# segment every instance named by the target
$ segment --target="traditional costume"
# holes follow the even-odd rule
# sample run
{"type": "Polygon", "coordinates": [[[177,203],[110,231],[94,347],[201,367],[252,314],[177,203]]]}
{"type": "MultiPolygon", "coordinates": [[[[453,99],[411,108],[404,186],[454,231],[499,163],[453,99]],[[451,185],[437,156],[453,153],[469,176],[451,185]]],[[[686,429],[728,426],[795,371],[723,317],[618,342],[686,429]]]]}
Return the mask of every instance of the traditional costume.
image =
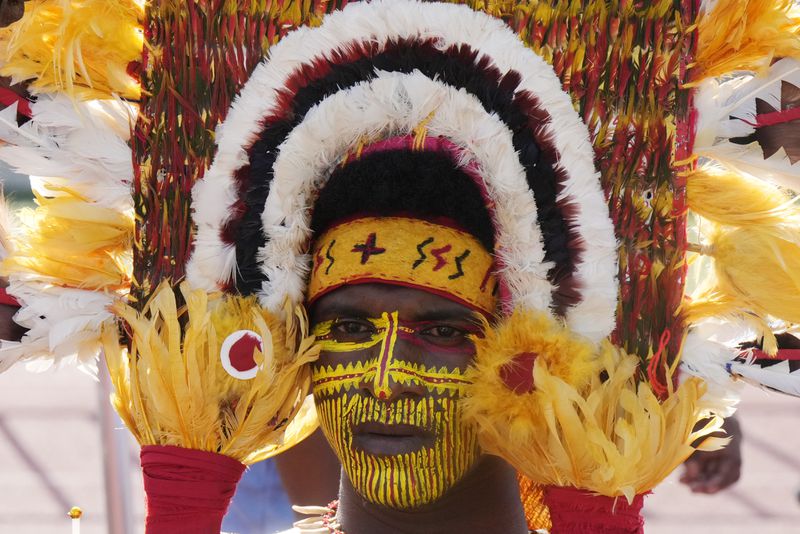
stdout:
{"type": "MultiPolygon", "coordinates": [[[[364,497],[391,507],[412,508],[433,501],[459,478],[480,451],[500,456],[517,469],[530,526],[558,532],[642,532],[642,498],[695,450],[718,448],[726,440],[710,436],[733,410],[737,377],[797,395],[800,385],[790,333],[800,321],[800,213],[792,198],[799,181],[800,18],[790,0],[615,2],[420,2],[412,0],[267,2],[35,0],[4,34],[2,75],[29,81],[30,101],[6,92],[0,158],[31,176],[38,207],[22,214],[23,228],[11,236],[2,268],[21,307],[16,320],[30,331],[19,344],[2,343],[0,368],[21,360],[44,365],[75,359],[90,367],[101,347],[116,391],[111,401],[142,447],[149,532],[215,532],[244,465],[279,453],[308,436],[318,420],[341,458],[350,442],[336,433],[345,401],[354,413],[383,413],[381,392],[393,381],[416,381],[436,394],[436,405],[399,405],[393,413],[440,430],[462,418],[472,430],[429,465],[439,469],[431,482],[363,484],[366,473],[411,472],[428,459],[343,464],[346,475],[364,497]],[[392,356],[392,340],[416,330],[389,312],[370,320],[376,335],[365,342],[387,356],[360,366],[314,366],[319,351],[351,350],[330,337],[330,323],[309,327],[305,306],[340,287],[369,282],[410,286],[441,295],[475,310],[483,328],[474,337],[476,357],[469,369],[425,368],[392,356]],[[370,382],[378,397],[348,396],[355,384],[370,382]],[[754,348],[740,345],[752,336],[761,340],[754,348]],[[31,117],[19,127],[17,113],[31,117]]],[[[337,532],[337,520],[326,511],[313,526],[337,532]]]]}

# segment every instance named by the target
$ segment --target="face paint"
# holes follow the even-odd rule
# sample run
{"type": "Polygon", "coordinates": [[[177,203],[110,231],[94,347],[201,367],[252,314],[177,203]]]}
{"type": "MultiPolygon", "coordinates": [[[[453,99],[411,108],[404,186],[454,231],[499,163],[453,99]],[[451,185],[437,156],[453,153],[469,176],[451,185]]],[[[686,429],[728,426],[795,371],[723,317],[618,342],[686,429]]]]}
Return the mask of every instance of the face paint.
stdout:
{"type": "MultiPolygon", "coordinates": [[[[322,428],[340,460],[349,479],[358,493],[368,501],[398,509],[414,508],[437,500],[467,473],[480,455],[474,428],[462,422],[459,399],[467,382],[459,368],[433,367],[396,358],[395,349],[399,338],[410,340],[416,348],[423,349],[429,344],[417,334],[430,324],[400,323],[397,312],[369,320],[374,332],[365,340],[357,342],[338,342],[331,333],[335,320],[318,324],[314,331],[323,352],[344,353],[369,350],[369,357],[334,365],[315,365],[312,375],[313,391],[322,428]],[[399,451],[389,454],[372,452],[368,445],[372,432],[391,433],[394,429],[404,429],[398,433],[407,435],[385,438],[399,451]],[[399,385],[425,391],[424,395],[403,395],[391,400],[392,390],[399,385]]],[[[465,353],[471,354],[471,349],[436,347],[437,351],[465,353]]]]}

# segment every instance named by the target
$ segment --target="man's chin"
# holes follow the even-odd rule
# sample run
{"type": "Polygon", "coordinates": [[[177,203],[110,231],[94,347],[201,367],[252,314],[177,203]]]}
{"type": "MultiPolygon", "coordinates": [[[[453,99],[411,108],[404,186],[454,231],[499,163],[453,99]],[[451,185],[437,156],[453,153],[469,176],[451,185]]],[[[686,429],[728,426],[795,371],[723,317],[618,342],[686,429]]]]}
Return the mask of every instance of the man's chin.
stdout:
{"type": "MultiPolygon", "coordinates": [[[[346,467],[347,476],[352,486],[363,499],[372,504],[398,511],[412,511],[419,512],[435,509],[441,499],[458,488],[474,469],[480,457],[462,472],[455,473],[451,472],[447,473],[439,466],[414,466],[409,460],[409,455],[387,456],[376,456],[363,453],[354,455],[360,459],[346,467]],[[364,477],[364,473],[370,474],[364,477]]],[[[427,450],[433,455],[433,450],[424,447],[420,452],[427,450]]]]}

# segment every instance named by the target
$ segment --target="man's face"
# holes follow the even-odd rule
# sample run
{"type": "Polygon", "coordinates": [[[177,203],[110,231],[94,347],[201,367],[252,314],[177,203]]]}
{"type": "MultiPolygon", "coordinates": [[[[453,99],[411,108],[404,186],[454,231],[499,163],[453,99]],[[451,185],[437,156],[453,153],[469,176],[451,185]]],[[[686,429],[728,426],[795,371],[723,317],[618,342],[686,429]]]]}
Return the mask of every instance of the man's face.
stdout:
{"type": "Polygon", "coordinates": [[[473,311],[445,298],[421,290],[380,284],[365,284],[342,287],[319,299],[312,309],[312,320],[322,352],[313,369],[313,390],[322,429],[342,463],[349,480],[360,495],[370,502],[399,509],[409,509],[436,501],[468,472],[480,454],[474,429],[463,422],[459,403],[465,384],[463,374],[474,355],[474,348],[467,335],[476,331],[473,311]]]}

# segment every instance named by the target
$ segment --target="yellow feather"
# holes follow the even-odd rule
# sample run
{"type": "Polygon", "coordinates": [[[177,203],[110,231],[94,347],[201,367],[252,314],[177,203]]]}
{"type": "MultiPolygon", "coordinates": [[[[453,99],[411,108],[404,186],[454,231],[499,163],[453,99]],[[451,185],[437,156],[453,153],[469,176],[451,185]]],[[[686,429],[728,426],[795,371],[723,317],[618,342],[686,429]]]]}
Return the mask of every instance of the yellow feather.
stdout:
{"type": "Polygon", "coordinates": [[[762,72],[768,68],[774,58],[781,57],[800,58],[800,22],[793,0],[718,0],[710,12],[703,13],[699,19],[696,69],[692,77],[695,83],[705,78],[721,76],[738,70],[762,72]]]}
{"type": "Polygon", "coordinates": [[[291,427],[291,422],[301,409],[309,387],[308,363],[316,358],[317,350],[309,341],[308,325],[302,312],[289,314],[286,325],[261,308],[256,299],[234,296],[210,295],[181,286],[185,306],[178,308],[174,289],[165,283],[159,287],[141,313],[121,303],[113,309],[133,335],[130,350],[121,346],[115,331],[103,333],[104,348],[115,391],[112,403],[141,444],[174,445],[224,454],[244,463],[251,463],[285,450],[306,437],[316,422],[306,408],[299,423],[291,427]],[[242,329],[253,330],[261,336],[263,352],[256,355],[256,361],[261,364],[255,378],[244,381],[230,376],[222,366],[219,353],[222,342],[229,334],[242,329]],[[297,340],[286,340],[286,331],[298,332],[297,340]]]}
{"type": "Polygon", "coordinates": [[[697,263],[703,271],[703,282],[681,309],[686,322],[693,323],[709,316],[742,319],[756,329],[764,340],[764,349],[772,355],[778,348],[772,329],[775,319],[796,324],[800,323],[800,209],[796,199],[768,183],[718,167],[705,166],[687,176],[687,196],[690,208],[703,218],[697,218],[696,230],[705,243],[693,246],[693,251],[712,261],[697,263]]]}
{"type": "MultiPolygon", "coordinates": [[[[545,358],[537,358],[534,363],[534,392],[519,394],[508,389],[498,374],[503,357],[478,350],[475,363],[466,376],[472,381],[465,400],[465,415],[479,427],[481,445],[486,451],[504,458],[523,474],[537,484],[571,486],[612,497],[623,496],[631,500],[634,496],[652,489],[693,452],[692,442],[714,431],[717,426],[709,425],[697,431],[692,430],[701,416],[697,401],[704,392],[704,385],[697,379],[688,379],[661,403],[646,382],[637,381],[639,359],[604,341],[585,362],[590,368],[589,379],[576,385],[569,383],[551,371],[545,358]]],[[[496,334],[488,332],[486,338],[496,338],[496,334]]]]}
{"type": "Polygon", "coordinates": [[[5,277],[14,274],[23,277],[32,273],[50,279],[56,284],[96,290],[128,291],[132,269],[132,242],[134,225],[132,210],[120,212],[86,201],[78,193],[64,188],[58,195],[51,198],[36,195],[38,207],[34,210],[25,208],[18,213],[21,224],[20,230],[14,237],[14,252],[0,265],[0,271],[5,277]]]}
{"type": "Polygon", "coordinates": [[[688,175],[686,194],[690,209],[707,219],[721,224],[741,226],[754,224],[761,225],[800,225],[800,213],[795,200],[778,188],[764,181],[718,167],[707,165],[697,169],[688,175]]]}
{"type": "Polygon", "coordinates": [[[144,2],[133,0],[33,0],[26,3],[24,16],[20,22],[0,30],[0,75],[12,77],[14,81],[33,80],[29,88],[34,92],[48,93],[62,90],[80,99],[109,98],[114,94],[137,100],[140,92],[139,83],[125,72],[131,61],[140,61],[144,42],[140,20],[143,15],[144,2]]]}
{"type": "Polygon", "coordinates": [[[708,282],[708,286],[683,308],[685,315],[691,323],[707,316],[740,315],[756,323],[769,342],[764,346],[767,352],[773,353],[777,348],[769,331],[768,321],[772,318],[796,324],[800,323],[800,235],[797,231],[798,225],[791,228],[751,226],[739,227],[717,227],[710,235],[710,243],[704,251],[714,259],[714,279],[708,282]]]}
{"type": "Polygon", "coordinates": [[[550,373],[573,385],[580,385],[587,381],[593,369],[592,360],[593,356],[592,345],[569,330],[561,323],[554,320],[544,313],[525,309],[518,309],[493,327],[488,327],[488,322],[484,330],[484,337],[473,339],[477,352],[484,354],[487,359],[491,357],[493,367],[497,369],[507,364],[516,356],[522,353],[533,353],[546,362],[550,373]]]}

